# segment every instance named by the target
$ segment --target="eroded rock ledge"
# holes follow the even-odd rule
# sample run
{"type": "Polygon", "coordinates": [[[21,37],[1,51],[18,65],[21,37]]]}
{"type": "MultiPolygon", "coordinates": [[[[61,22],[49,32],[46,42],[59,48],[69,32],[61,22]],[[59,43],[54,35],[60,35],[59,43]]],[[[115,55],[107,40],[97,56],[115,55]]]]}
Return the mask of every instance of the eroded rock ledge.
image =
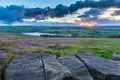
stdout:
{"type": "Polygon", "coordinates": [[[2,55],[4,54],[0,54],[0,71],[2,76],[3,72],[4,71],[5,71],[3,77],[4,75],[4,79],[2,78],[2,80],[116,80],[120,80],[120,61],[108,60],[101,58],[97,57],[96,55],[90,54],[84,54],[68,55],[61,57],[58,60],[55,55],[49,54],[27,54],[20,56],[14,58],[12,62],[8,65],[6,69],[4,69],[6,64],[5,65],[6,61],[4,60],[6,60],[5,56],[2,55]]]}
{"type": "Polygon", "coordinates": [[[96,80],[120,80],[120,62],[116,61],[108,60],[101,58],[98,57],[92,54],[77,54],[77,56],[86,66],[92,75],[95,79],[96,80]]]}
{"type": "Polygon", "coordinates": [[[5,68],[7,65],[7,58],[6,54],[0,54],[0,80],[1,80],[3,79],[3,75],[5,68]]]}

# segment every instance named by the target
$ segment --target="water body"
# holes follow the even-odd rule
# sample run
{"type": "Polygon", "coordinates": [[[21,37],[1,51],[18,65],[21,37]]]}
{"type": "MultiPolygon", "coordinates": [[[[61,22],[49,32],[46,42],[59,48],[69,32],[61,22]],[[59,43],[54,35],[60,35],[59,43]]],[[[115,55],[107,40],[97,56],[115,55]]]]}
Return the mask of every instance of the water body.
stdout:
{"type": "Polygon", "coordinates": [[[29,33],[21,33],[25,35],[36,36],[45,36],[43,35],[51,36],[55,36],[56,34],[44,33],[36,32],[33,32],[29,33]]]}

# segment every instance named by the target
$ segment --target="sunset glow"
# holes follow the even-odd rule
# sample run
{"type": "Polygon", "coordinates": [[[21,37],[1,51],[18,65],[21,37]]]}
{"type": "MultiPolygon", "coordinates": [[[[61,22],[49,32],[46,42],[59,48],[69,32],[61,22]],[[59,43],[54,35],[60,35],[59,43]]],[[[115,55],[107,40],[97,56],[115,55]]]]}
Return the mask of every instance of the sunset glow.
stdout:
{"type": "Polygon", "coordinates": [[[90,28],[94,28],[92,27],[96,26],[97,23],[95,22],[81,22],[80,25],[83,26],[90,28]]]}
{"type": "Polygon", "coordinates": [[[68,24],[68,27],[70,24],[74,24],[76,26],[83,26],[91,28],[97,25],[97,26],[106,25],[112,26],[119,25],[120,23],[120,0],[67,0],[67,4],[65,0],[42,0],[42,3],[41,0],[19,0],[5,0],[0,3],[0,24],[5,25],[14,25],[18,24],[25,25],[31,24],[36,25],[41,25],[41,23],[45,24],[47,26],[50,24],[46,24],[46,23],[68,24]]]}

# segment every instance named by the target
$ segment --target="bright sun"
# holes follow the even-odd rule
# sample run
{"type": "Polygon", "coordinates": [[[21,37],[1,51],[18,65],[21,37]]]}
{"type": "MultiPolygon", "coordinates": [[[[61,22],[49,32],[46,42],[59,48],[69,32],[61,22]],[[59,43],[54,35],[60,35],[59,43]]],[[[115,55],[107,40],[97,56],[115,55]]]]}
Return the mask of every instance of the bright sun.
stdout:
{"type": "Polygon", "coordinates": [[[83,26],[90,28],[92,28],[98,23],[94,22],[81,22],[80,25],[83,26]]]}

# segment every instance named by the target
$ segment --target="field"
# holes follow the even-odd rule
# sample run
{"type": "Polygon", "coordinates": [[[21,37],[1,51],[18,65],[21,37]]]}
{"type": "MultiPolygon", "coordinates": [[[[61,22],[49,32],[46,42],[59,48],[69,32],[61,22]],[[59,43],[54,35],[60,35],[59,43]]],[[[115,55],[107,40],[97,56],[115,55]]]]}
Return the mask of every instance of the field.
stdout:
{"type": "Polygon", "coordinates": [[[37,32],[44,33],[57,34],[55,35],[50,36],[52,35],[43,35],[40,37],[72,37],[87,38],[120,38],[120,30],[119,26],[101,27],[98,26],[94,28],[78,27],[75,26],[71,27],[61,27],[57,26],[59,27],[55,26],[57,27],[43,26],[4,26],[6,27],[1,26],[0,28],[0,32],[3,32],[10,33],[18,35],[22,35],[22,33],[28,33],[37,32]]]}
{"type": "MultiPolygon", "coordinates": [[[[23,54],[32,53],[48,53],[57,55],[57,57],[58,57],[68,54],[85,53],[91,53],[96,54],[101,57],[108,59],[111,59],[112,54],[120,54],[120,40],[118,39],[110,39],[100,38],[102,39],[94,38],[37,38],[25,37],[27,38],[23,37],[18,37],[11,35],[11,38],[9,35],[9,38],[0,38],[0,53],[8,53],[10,60],[15,56],[23,54]]],[[[6,35],[8,34],[3,34],[6,35]]]]}
{"type": "Polygon", "coordinates": [[[57,57],[59,57],[68,54],[86,53],[90,53],[95,54],[103,58],[110,59],[111,59],[113,53],[114,54],[120,54],[120,38],[119,40],[120,30],[118,29],[100,29],[96,28],[92,29],[84,28],[77,28],[70,27],[72,28],[67,28],[59,27],[61,28],[51,27],[47,28],[41,27],[42,28],[36,27],[24,27],[1,27],[0,30],[0,53],[7,53],[9,57],[8,57],[10,62],[13,58],[14,57],[22,54],[33,53],[44,53],[42,54],[48,53],[57,55],[57,57]],[[58,35],[56,36],[43,36],[41,37],[29,36],[21,34],[23,32],[35,32],[54,33],[58,33],[58,35]],[[68,33],[72,35],[73,36],[67,36],[68,33]]]}

